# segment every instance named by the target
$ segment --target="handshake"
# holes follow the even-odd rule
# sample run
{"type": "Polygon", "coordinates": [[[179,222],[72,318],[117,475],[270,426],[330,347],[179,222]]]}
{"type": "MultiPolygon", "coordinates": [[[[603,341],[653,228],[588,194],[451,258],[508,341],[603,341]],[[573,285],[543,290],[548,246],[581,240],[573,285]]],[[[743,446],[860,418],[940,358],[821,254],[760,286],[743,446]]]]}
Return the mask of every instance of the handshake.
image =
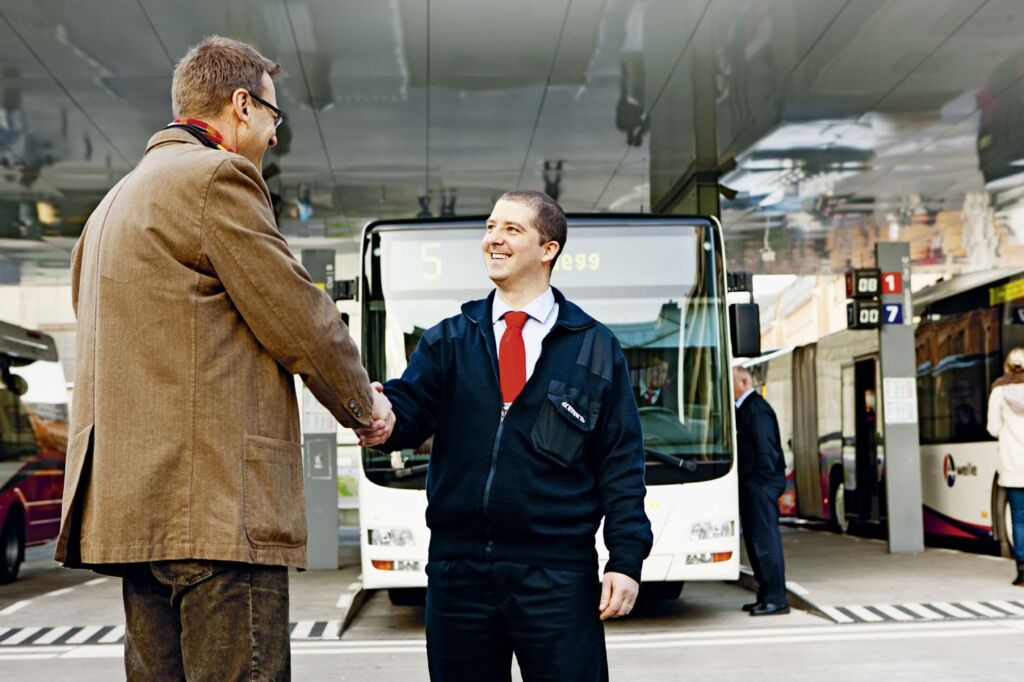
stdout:
{"type": "Polygon", "coordinates": [[[371,387],[373,391],[373,401],[372,422],[367,426],[353,429],[359,439],[359,445],[365,447],[373,447],[386,441],[390,436],[396,423],[396,419],[390,402],[383,392],[383,385],[379,382],[372,382],[371,387]]]}

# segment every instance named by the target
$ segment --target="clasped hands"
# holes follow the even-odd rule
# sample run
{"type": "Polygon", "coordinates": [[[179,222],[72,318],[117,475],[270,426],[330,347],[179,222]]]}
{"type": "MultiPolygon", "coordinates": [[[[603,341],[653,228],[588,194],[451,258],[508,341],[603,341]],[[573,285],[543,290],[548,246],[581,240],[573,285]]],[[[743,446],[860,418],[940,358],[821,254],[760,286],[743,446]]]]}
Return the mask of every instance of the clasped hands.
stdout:
{"type": "Polygon", "coordinates": [[[365,447],[373,447],[386,441],[390,436],[396,423],[396,419],[390,402],[383,392],[383,385],[379,382],[372,382],[373,398],[372,421],[369,425],[353,429],[359,439],[359,445],[365,447]]]}

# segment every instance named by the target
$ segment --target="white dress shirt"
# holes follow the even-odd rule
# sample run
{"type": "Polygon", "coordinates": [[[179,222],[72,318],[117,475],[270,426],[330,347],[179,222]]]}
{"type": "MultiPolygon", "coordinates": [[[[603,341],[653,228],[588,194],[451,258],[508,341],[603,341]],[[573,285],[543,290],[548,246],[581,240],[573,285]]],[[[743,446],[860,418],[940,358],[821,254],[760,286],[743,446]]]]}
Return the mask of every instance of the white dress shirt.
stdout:
{"type": "Polygon", "coordinates": [[[737,410],[738,410],[746,399],[754,392],[753,388],[749,389],[735,401],[735,406],[737,410]]]}
{"type": "MultiPolygon", "coordinates": [[[[556,301],[552,290],[549,286],[546,291],[521,309],[528,317],[523,329],[526,360],[526,380],[529,381],[540,355],[543,341],[557,320],[559,306],[556,301]]],[[[506,329],[506,324],[502,316],[507,312],[515,310],[501,298],[500,292],[495,293],[492,310],[492,321],[496,347],[500,356],[501,339],[506,329]]]]}

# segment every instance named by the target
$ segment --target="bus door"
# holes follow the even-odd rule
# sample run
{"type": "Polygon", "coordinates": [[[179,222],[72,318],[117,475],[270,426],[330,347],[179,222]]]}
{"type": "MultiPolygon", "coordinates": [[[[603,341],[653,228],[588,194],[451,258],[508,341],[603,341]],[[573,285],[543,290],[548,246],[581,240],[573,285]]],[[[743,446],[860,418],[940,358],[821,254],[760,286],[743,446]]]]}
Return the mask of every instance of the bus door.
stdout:
{"type": "Polygon", "coordinates": [[[879,416],[878,361],[877,355],[857,360],[854,365],[854,418],[856,489],[847,491],[848,509],[862,521],[877,521],[881,515],[883,503],[880,499],[882,492],[878,460],[879,444],[879,416]]]}

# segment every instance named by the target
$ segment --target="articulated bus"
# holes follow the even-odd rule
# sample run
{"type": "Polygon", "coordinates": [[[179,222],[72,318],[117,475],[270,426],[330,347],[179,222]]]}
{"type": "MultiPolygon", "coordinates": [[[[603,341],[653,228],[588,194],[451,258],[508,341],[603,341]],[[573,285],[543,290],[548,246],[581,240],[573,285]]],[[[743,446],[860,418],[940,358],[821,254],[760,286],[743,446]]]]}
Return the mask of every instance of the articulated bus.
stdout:
{"type": "MultiPolygon", "coordinates": [[[[1007,500],[997,484],[997,443],[987,432],[987,398],[993,381],[1003,373],[1004,354],[1017,345],[1024,345],[1024,270],[1000,270],[966,275],[925,288],[914,296],[918,420],[920,437],[924,528],[928,535],[999,541],[1007,552],[1013,543],[1007,500]]],[[[885,437],[883,423],[884,394],[879,368],[879,342],[877,330],[846,330],[827,336],[815,343],[770,354],[748,364],[756,381],[778,414],[787,464],[788,485],[779,505],[783,515],[828,521],[834,529],[845,533],[851,521],[878,524],[885,516],[885,437]]]]}
{"type": "MultiPolygon", "coordinates": [[[[642,569],[645,592],[675,598],[686,580],[724,580],[738,578],[738,512],[728,318],[721,228],[707,219],[651,216],[569,216],[569,242],[553,268],[552,284],[616,333],[627,358],[643,425],[646,453],[646,510],[653,524],[654,548],[642,569]]],[[[492,288],[483,268],[481,245],[486,218],[377,222],[364,230],[360,292],[363,358],[372,378],[386,380],[401,375],[423,332],[444,318],[457,314],[463,302],[485,297],[492,288]]],[[[430,438],[418,448],[389,454],[363,448],[359,489],[363,585],[369,589],[387,589],[394,603],[414,603],[423,593],[429,536],[425,521],[427,469],[431,450],[430,438]]],[[[603,562],[608,556],[598,532],[598,552],[603,562]]]]}
{"type": "Polygon", "coordinates": [[[0,583],[11,582],[17,578],[25,553],[25,546],[40,545],[57,538],[60,524],[68,424],[67,388],[53,337],[0,321],[0,583]]]}

